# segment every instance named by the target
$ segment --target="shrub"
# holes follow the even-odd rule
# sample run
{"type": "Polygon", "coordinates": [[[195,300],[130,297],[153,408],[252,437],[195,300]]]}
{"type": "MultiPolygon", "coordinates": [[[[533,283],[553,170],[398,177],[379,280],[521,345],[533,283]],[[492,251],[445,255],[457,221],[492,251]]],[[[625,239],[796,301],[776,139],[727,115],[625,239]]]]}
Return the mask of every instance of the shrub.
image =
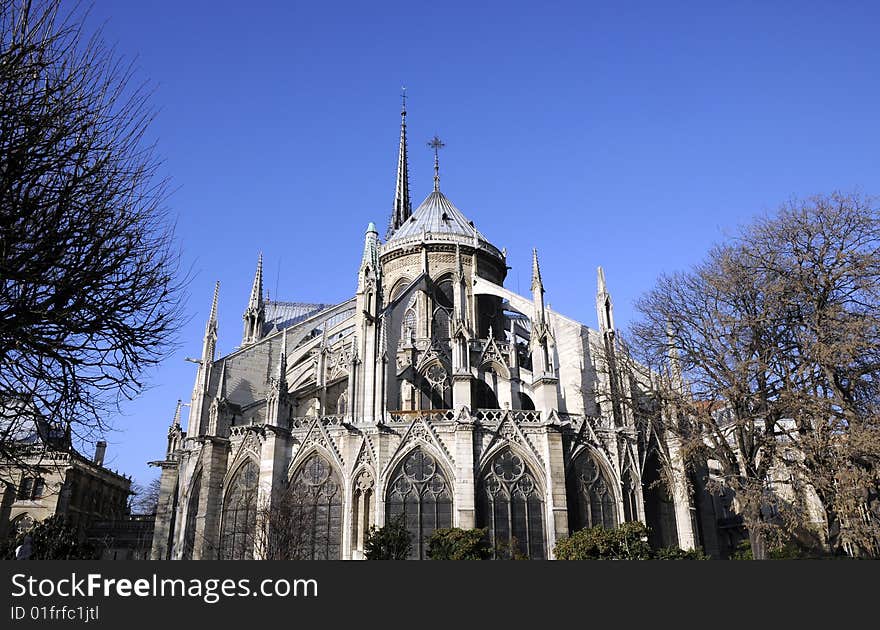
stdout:
{"type": "Polygon", "coordinates": [[[412,536],[405,526],[405,517],[401,515],[380,528],[371,526],[365,544],[365,559],[370,560],[406,560],[412,549],[412,536]]]}
{"type": "Polygon", "coordinates": [[[3,552],[3,557],[7,559],[15,559],[15,549],[24,542],[25,537],[31,537],[31,552],[30,559],[37,560],[86,560],[95,558],[96,550],[89,544],[81,541],[75,529],[65,523],[65,519],[60,515],[54,515],[36,524],[31,530],[22,533],[9,540],[3,552]]]}
{"type": "Polygon", "coordinates": [[[430,559],[437,560],[484,560],[491,557],[492,552],[487,540],[487,529],[472,529],[447,528],[435,530],[428,542],[428,549],[427,554],[430,559]]]}
{"type": "Polygon", "coordinates": [[[559,540],[554,549],[555,556],[559,559],[566,560],[609,559],[628,559],[635,560],[650,559],[653,553],[647,541],[648,531],[647,527],[639,522],[628,522],[614,529],[606,529],[600,526],[581,530],[568,537],[559,540]]]}
{"type": "Polygon", "coordinates": [[[676,547],[666,547],[655,550],[652,558],[659,560],[709,560],[710,558],[700,549],[690,550],[686,550],[676,547]]]}

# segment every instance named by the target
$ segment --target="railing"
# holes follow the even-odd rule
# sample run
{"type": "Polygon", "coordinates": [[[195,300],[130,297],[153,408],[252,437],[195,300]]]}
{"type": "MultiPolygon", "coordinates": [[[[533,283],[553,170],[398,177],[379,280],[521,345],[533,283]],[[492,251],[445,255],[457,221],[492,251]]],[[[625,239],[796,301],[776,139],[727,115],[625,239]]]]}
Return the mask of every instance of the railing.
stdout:
{"type": "MultiPolygon", "coordinates": [[[[470,350],[476,352],[481,353],[489,343],[489,339],[472,339],[470,342],[470,350]]],[[[508,355],[510,351],[510,343],[505,341],[501,341],[494,339],[495,343],[502,354],[508,355]]]]}
{"type": "Polygon", "coordinates": [[[456,414],[453,410],[432,409],[430,410],[402,410],[387,412],[387,424],[408,424],[417,418],[421,418],[435,422],[449,422],[454,421],[456,414]]]}
{"type": "Polygon", "coordinates": [[[586,420],[594,427],[600,429],[613,429],[613,420],[607,419],[601,416],[596,416],[563,412],[556,412],[561,421],[569,421],[575,430],[579,430],[586,420]]]}
{"type": "MultiPolygon", "coordinates": [[[[537,410],[481,409],[477,409],[470,412],[470,419],[485,425],[496,425],[506,418],[520,425],[539,424],[543,423],[542,412],[537,410]]],[[[397,410],[386,412],[384,422],[389,425],[407,425],[418,418],[437,423],[448,422],[454,422],[459,416],[460,412],[452,409],[427,409],[425,410],[397,410]]],[[[314,422],[317,416],[292,417],[289,424],[290,429],[306,428],[314,422]]],[[[328,415],[319,417],[324,426],[343,426],[345,422],[345,415],[328,415]]],[[[242,435],[251,425],[242,425],[231,428],[231,435],[236,436],[242,435]]]]}
{"type": "Polygon", "coordinates": [[[536,410],[516,410],[494,409],[478,409],[473,412],[477,420],[483,424],[495,424],[500,423],[504,418],[509,418],[517,424],[537,424],[542,423],[541,412],[536,410]]]}
{"type": "MultiPolygon", "coordinates": [[[[318,416],[303,416],[301,417],[294,417],[290,419],[289,426],[290,429],[301,428],[305,428],[311,425],[318,416]]],[[[320,416],[321,421],[324,426],[342,426],[345,421],[345,415],[335,414],[333,415],[320,416]]]]}
{"type": "MultiPolygon", "coordinates": [[[[380,247],[380,257],[396,249],[409,245],[418,244],[422,242],[447,242],[460,243],[473,247],[473,237],[452,233],[426,231],[425,232],[394,240],[391,244],[386,244],[380,247]]],[[[491,244],[483,240],[478,240],[478,249],[489,252],[499,258],[503,258],[501,251],[491,244]]]]}

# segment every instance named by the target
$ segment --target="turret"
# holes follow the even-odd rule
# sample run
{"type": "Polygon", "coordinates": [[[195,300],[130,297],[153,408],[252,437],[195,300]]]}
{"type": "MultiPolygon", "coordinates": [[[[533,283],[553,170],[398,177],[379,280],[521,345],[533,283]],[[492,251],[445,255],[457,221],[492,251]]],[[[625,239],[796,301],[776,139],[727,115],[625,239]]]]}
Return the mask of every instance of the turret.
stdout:
{"type": "Polygon", "coordinates": [[[248,305],[243,315],[244,325],[243,344],[250,344],[259,340],[262,336],[262,331],[265,320],[265,307],[263,297],[263,284],[262,253],[260,253],[248,305]]]}
{"type": "Polygon", "coordinates": [[[543,324],[545,321],[544,290],[537,253],[537,249],[533,249],[533,261],[531,289],[534,307],[534,318],[537,323],[543,324]]]}
{"type": "Polygon", "coordinates": [[[201,358],[203,367],[213,362],[215,358],[216,346],[218,334],[218,328],[217,311],[219,295],[220,282],[216,281],[211,308],[207,322],[203,343],[203,349],[201,358]]]}
{"type": "Polygon", "coordinates": [[[359,399],[360,405],[354,397],[348,397],[354,414],[360,412],[360,419],[369,422],[377,416],[377,373],[380,363],[378,352],[379,347],[379,317],[382,300],[382,273],[379,261],[378,244],[378,233],[374,224],[370,223],[366,231],[364,249],[359,272],[358,288],[356,296],[356,325],[359,348],[357,355],[362,362],[362,369],[350,371],[350,379],[357,372],[357,387],[354,393],[359,399]]]}
{"type": "Polygon", "coordinates": [[[288,418],[289,412],[288,386],[286,377],[287,367],[287,330],[281,332],[281,347],[277,364],[274,375],[270,378],[267,393],[267,412],[266,419],[267,423],[276,426],[285,426],[288,418]]]}
{"type": "Polygon", "coordinates": [[[597,295],[596,302],[599,330],[604,333],[614,332],[613,308],[611,297],[607,289],[604,271],[600,265],[597,272],[598,279],[597,282],[597,295]]]}
{"type": "Polygon", "coordinates": [[[217,312],[219,295],[220,282],[216,281],[212,303],[206,327],[201,358],[197,360],[193,359],[188,359],[198,364],[199,366],[193,390],[188,425],[186,434],[190,436],[200,435],[204,402],[208,389],[208,384],[213,363],[215,359],[218,330],[217,312]]]}
{"type": "Polygon", "coordinates": [[[171,460],[176,458],[175,453],[181,446],[182,439],[186,434],[182,432],[180,418],[182,405],[182,401],[178,399],[173,419],[168,431],[168,439],[166,453],[166,460],[171,460]]]}
{"type": "Polygon", "coordinates": [[[209,410],[208,426],[205,434],[209,436],[217,436],[220,425],[220,420],[223,417],[228,406],[228,401],[226,395],[226,381],[227,367],[225,359],[222,364],[220,377],[216,395],[213,398],[209,410]]]}
{"type": "Polygon", "coordinates": [[[555,363],[555,345],[548,316],[544,304],[544,289],[537,254],[537,250],[533,250],[533,264],[531,289],[533,300],[533,313],[531,323],[530,348],[532,357],[533,382],[532,387],[535,397],[536,407],[546,415],[552,410],[558,408],[558,400],[557,389],[558,380],[555,363]]]}

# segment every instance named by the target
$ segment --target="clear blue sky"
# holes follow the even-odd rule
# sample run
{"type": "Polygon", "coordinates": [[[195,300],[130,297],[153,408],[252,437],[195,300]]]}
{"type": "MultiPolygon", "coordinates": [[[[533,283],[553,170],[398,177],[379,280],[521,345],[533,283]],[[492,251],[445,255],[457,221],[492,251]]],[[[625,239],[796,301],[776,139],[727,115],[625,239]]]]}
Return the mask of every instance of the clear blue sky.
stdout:
{"type": "Polygon", "coordinates": [[[170,201],[186,263],[194,272],[182,348],[151,375],[152,389],[126,407],[109,439],[108,463],[145,483],[158,472],[145,464],[164,455],[166,431],[177,399],[189,400],[196,368],[182,357],[198,356],[214,280],[221,280],[219,348],[225,353],[237,346],[258,252],[264,251],[267,289],[284,300],[338,302],[353,294],[366,224],[374,220],[384,234],[393,197],[401,85],[408,86],[411,185],[414,207],[432,190],[432,155],[424,143],[437,132],[447,144],[441,155],[442,189],[491,241],[509,252],[508,288],[528,292],[531,248],[538,247],[548,300],[555,310],[595,326],[596,265],[605,266],[619,327],[632,322],[632,303],[663,272],[688,267],[740,223],[791,198],[840,190],[879,194],[880,6],[875,2],[598,3],[582,2],[208,2],[95,0],[90,21],[104,24],[105,37],[129,58],[136,57],[139,75],[156,86],[152,102],[160,111],[151,130],[175,189],[170,201]]]}

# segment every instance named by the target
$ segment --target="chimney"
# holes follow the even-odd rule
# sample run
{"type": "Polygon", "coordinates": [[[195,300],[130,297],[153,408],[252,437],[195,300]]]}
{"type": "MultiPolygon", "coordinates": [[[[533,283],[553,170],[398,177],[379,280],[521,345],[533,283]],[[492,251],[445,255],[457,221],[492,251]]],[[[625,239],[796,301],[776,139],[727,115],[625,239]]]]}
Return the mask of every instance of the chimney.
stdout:
{"type": "Polygon", "coordinates": [[[95,452],[93,462],[99,466],[103,466],[104,459],[107,445],[106,441],[101,440],[96,443],[95,452]]]}

